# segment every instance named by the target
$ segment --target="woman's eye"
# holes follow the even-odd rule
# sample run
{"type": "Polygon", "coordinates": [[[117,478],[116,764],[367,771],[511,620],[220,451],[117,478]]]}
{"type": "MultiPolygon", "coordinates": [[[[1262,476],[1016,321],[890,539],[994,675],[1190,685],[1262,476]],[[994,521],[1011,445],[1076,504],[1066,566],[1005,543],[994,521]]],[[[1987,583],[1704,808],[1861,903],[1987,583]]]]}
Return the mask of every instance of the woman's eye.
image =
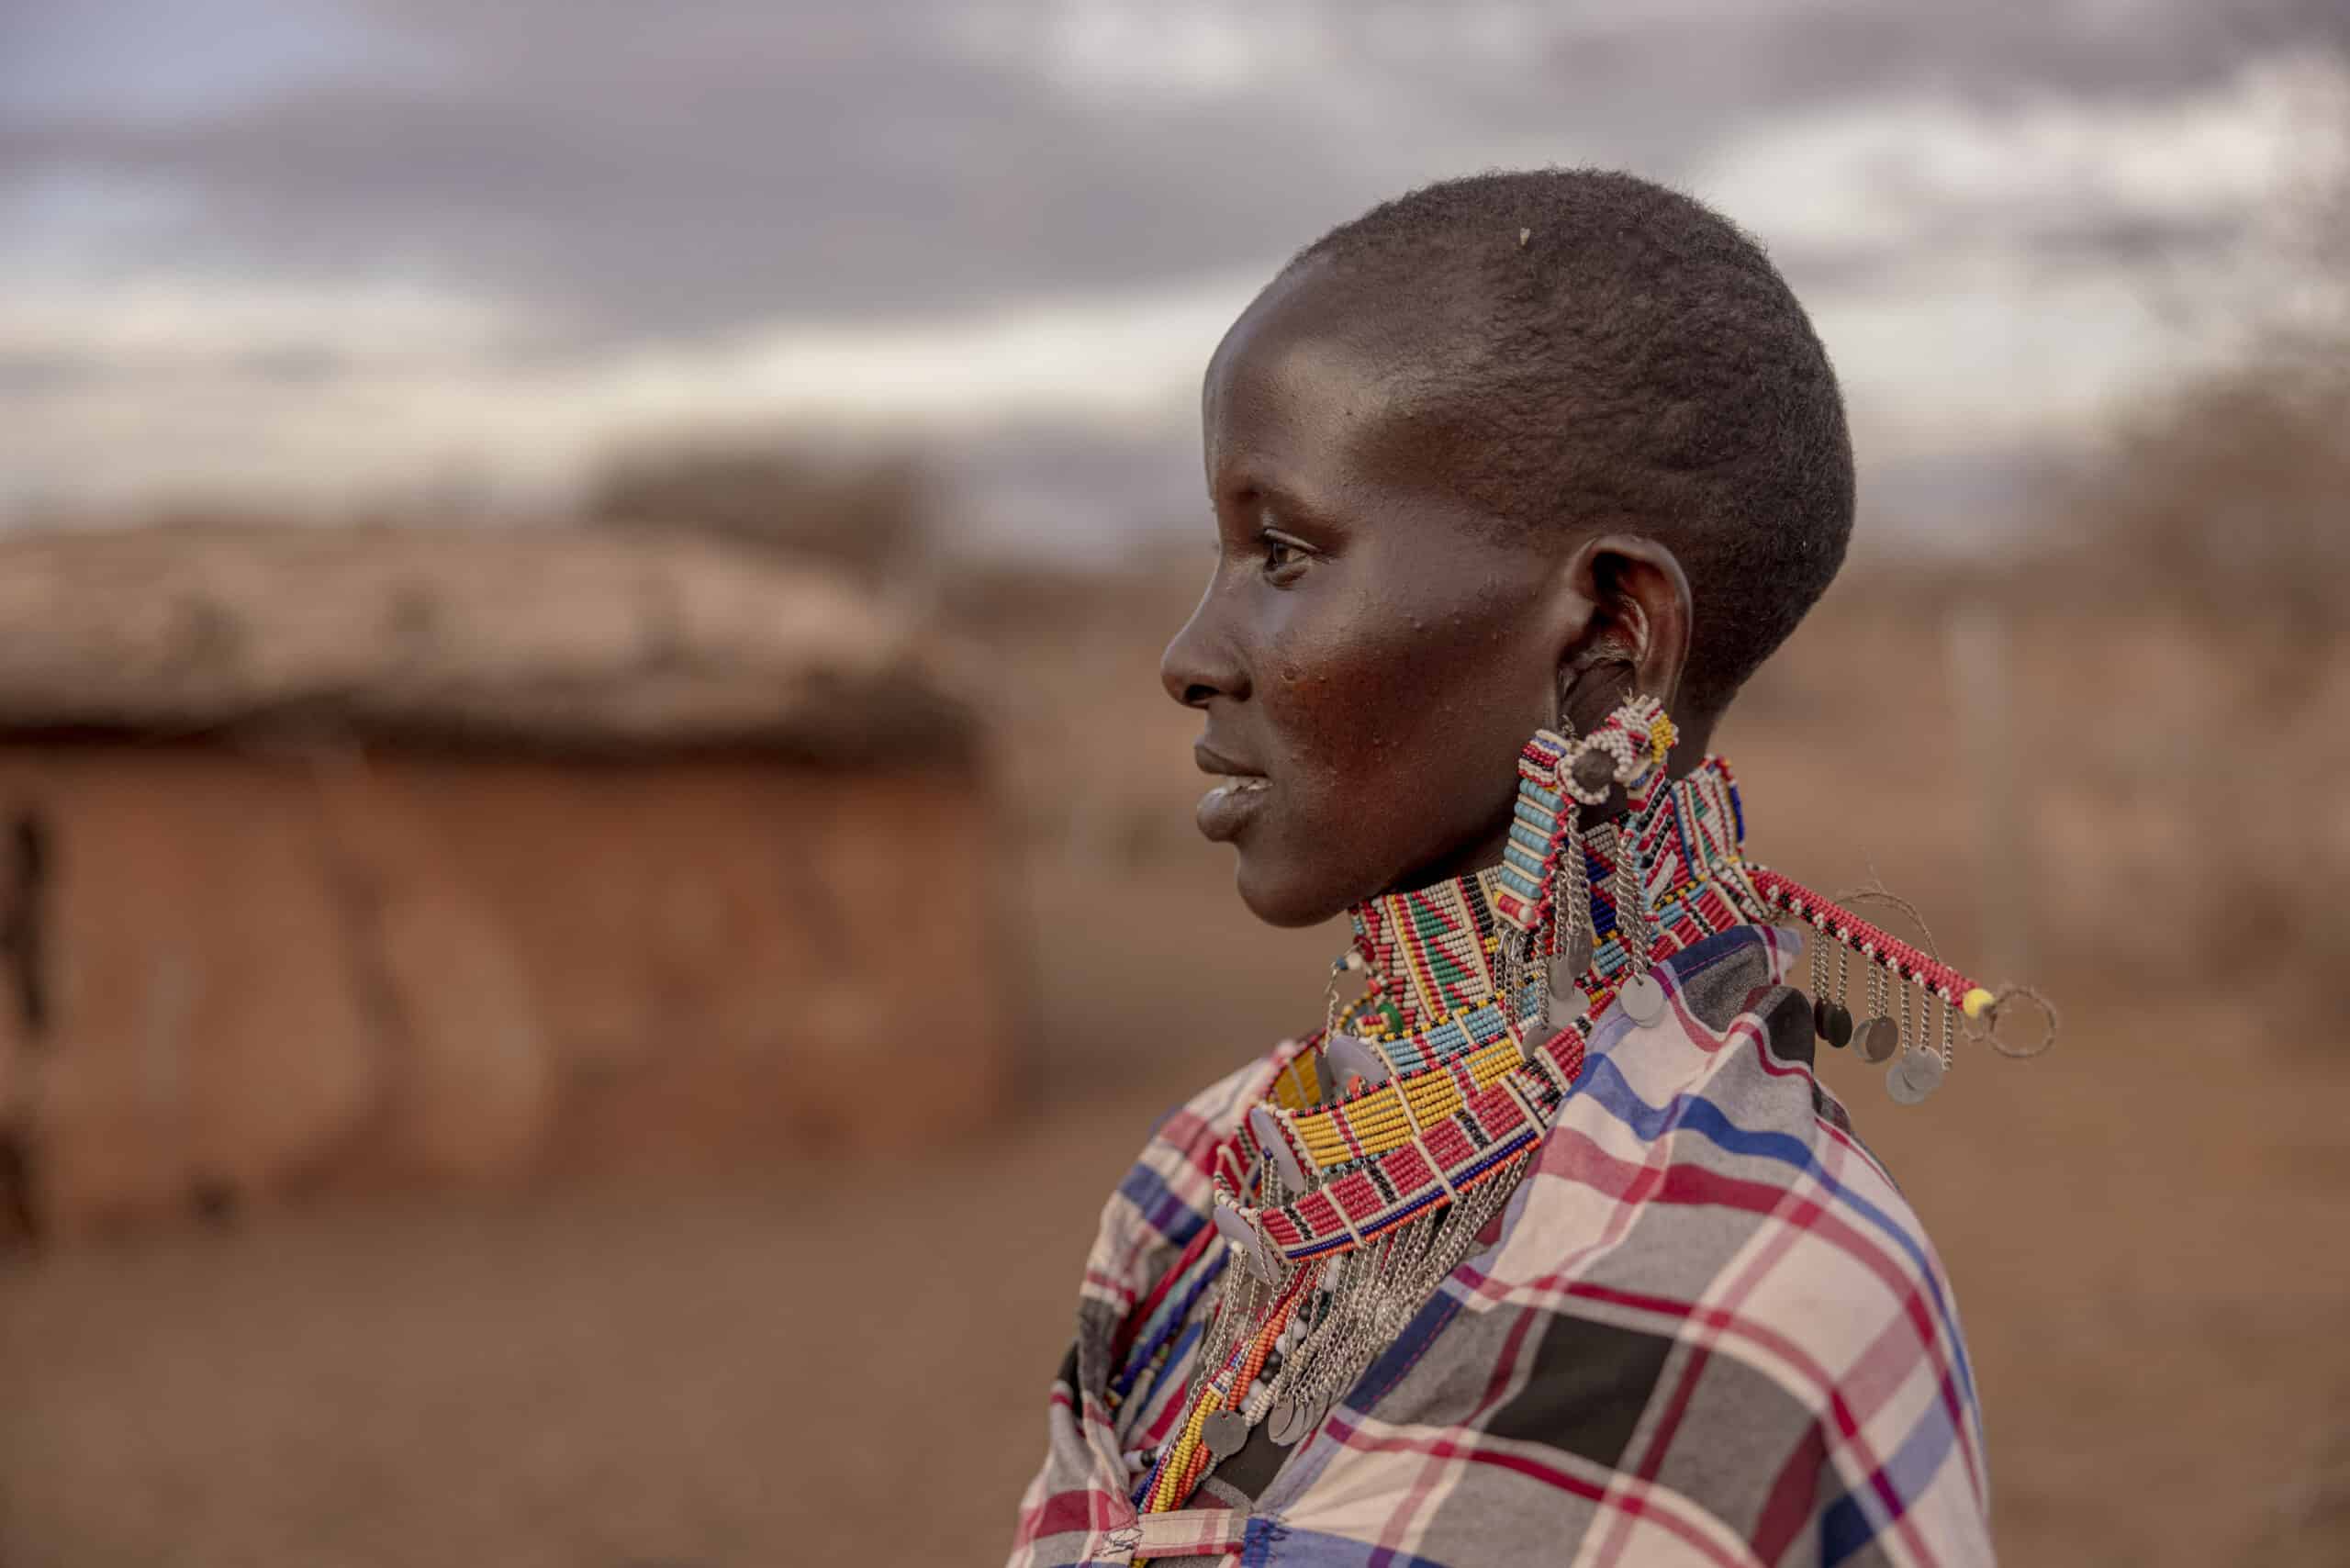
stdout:
{"type": "Polygon", "coordinates": [[[1282,536],[1268,532],[1260,537],[1265,573],[1268,577],[1279,578],[1293,577],[1311,559],[1310,553],[1302,545],[1282,536]]]}

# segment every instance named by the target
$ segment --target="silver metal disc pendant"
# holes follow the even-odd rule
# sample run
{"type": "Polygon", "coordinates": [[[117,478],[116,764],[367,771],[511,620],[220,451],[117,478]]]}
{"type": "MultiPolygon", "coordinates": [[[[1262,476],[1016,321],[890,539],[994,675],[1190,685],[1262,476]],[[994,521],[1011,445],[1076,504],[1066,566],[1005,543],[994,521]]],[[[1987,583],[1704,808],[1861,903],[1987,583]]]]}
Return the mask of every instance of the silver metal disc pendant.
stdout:
{"type": "Polygon", "coordinates": [[[1898,1024],[1890,1017],[1880,1016],[1872,1018],[1862,1024],[1852,1037],[1852,1047],[1861,1058],[1868,1062],[1881,1064],[1891,1059],[1900,1046],[1900,1032],[1898,1024]]]}
{"type": "Polygon", "coordinates": [[[1238,1210],[1220,1202],[1214,1209],[1214,1223],[1218,1231],[1237,1253],[1240,1255],[1259,1281],[1268,1284],[1274,1282],[1279,1273],[1269,1244],[1258,1230],[1238,1210]]]}
{"type": "Polygon", "coordinates": [[[1221,1461],[1238,1451],[1246,1443],[1249,1426],[1245,1417],[1234,1411],[1221,1411],[1208,1417],[1202,1426],[1202,1439],[1214,1460],[1221,1461]]]}
{"type": "Polygon", "coordinates": [[[1389,1074],[1386,1063],[1362,1041],[1348,1034],[1337,1033],[1329,1036],[1323,1046],[1324,1059],[1334,1083],[1343,1088],[1350,1079],[1360,1077],[1367,1084],[1374,1086],[1383,1082],[1389,1074]]]}
{"type": "Polygon", "coordinates": [[[1912,1051],[1905,1054],[1887,1074],[1886,1085],[1888,1094],[1896,1103],[1906,1106],[1920,1103],[1937,1089],[1944,1074],[1944,1066],[1939,1055],[1930,1052],[1912,1051]]]}
{"type": "Polygon", "coordinates": [[[1651,975],[1641,974],[1625,981],[1618,992],[1618,999],[1626,1013],[1639,1025],[1644,1027],[1653,1025],[1662,1018],[1667,1009],[1667,999],[1663,987],[1651,975]]]}
{"type": "Polygon", "coordinates": [[[1550,961],[1547,973],[1549,990],[1553,998],[1562,1001],[1582,994],[1578,982],[1591,969],[1595,955],[1592,939],[1587,931],[1579,931],[1573,934],[1565,950],[1550,961]]]}
{"type": "Polygon", "coordinates": [[[1292,1447],[1310,1435],[1320,1423],[1323,1413],[1321,1409],[1291,1396],[1285,1395],[1274,1400],[1268,1414],[1266,1430],[1271,1440],[1281,1447],[1292,1447]]]}
{"type": "Polygon", "coordinates": [[[1269,1107],[1259,1104],[1251,1109],[1248,1117],[1250,1131],[1260,1147],[1271,1159],[1288,1193],[1302,1193],[1307,1185],[1303,1169],[1290,1142],[1282,1134],[1276,1118],[1269,1107]]]}
{"type": "Polygon", "coordinates": [[[1556,959],[1551,962],[1549,973],[1549,1015],[1554,1023],[1565,1024],[1582,1017],[1588,1010],[1588,999],[1575,980],[1583,971],[1567,969],[1568,959],[1556,959]]]}

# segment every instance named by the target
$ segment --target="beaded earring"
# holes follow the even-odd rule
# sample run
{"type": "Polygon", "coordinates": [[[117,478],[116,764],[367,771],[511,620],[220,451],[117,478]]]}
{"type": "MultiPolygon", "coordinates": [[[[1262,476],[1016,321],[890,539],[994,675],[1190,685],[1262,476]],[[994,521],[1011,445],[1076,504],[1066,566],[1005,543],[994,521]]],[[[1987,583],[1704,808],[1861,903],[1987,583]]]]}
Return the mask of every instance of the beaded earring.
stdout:
{"type": "Polygon", "coordinates": [[[1579,1011],[1585,1003],[1580,982],[1595,962],[1597,935],[1593,921],[1582,810],[1603,804],[1616,785],[1627,790],[1628,812],[1615,829],[1616,855],[1609,883],[1617,938],[1628,961],[1627,976],[1617,994],[1638,1023],[1652,1023],[1664,1010],[1664,991],[1648,972],[1652,926],[1647,907],[1646,868],[1640,848],[1645,822],[1661,792],[1665,763],[1678,734],[1655,698],[1635,694],[1580,741],[1550,728],[1538,731],[1520,753],[1518,791],[1494,898],[1494,913],[1510,933],[1503,946],[1525,969],[1547,958],[1541,1020],[1547,1028],[1559,1010],[1579,1011]]]}

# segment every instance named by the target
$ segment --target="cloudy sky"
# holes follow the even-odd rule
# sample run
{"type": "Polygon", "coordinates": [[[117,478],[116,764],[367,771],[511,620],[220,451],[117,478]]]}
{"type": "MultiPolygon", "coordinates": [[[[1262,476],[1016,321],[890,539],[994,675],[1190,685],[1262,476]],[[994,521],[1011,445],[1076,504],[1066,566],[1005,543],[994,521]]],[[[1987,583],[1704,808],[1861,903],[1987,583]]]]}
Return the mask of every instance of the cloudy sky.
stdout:
{"type": "Polygon", "coordinates": [[[2311,102],[2342,84],[2319,43],[2340,0],[1596,0],[1584,4],[994,3],[574,0],[0,0],[0,514],[242,493],[330,510],[381,488],[555,495],[610,442],[714,420],[797,430],[816,440],[916,442],[961,484],[968,535],[1098,554],[1140,528],[1197,519],[1196,379],[1222,328],[1289,252],[1381,197],[1446,173],[1553,162],[1623,165],[1691,189],[1760,234],[1807,299],[1845,378],[1873,510],[1947,535],[2010,504],[2013,478],[2192,354],[2171,306],[2269,221],[2296,174],[2311,102]]]}

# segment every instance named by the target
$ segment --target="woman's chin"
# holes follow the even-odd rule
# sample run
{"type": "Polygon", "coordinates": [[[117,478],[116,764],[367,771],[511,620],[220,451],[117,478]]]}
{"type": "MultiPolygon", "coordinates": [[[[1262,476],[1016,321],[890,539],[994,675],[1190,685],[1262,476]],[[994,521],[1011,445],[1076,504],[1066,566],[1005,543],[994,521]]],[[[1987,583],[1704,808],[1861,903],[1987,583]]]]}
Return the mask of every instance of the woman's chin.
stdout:
{"type": "Polygon", "coordinates": [[[1298,928],[1318,924],[1344,912],[1349,902],[1315,887],[1290,868],[1268,865],[1261,856],[1254,857],[1243,850],[1237,861],[1235,881],[1239,897],[1249,912],[1265,924],[1281,928],[1298,928]]]}

